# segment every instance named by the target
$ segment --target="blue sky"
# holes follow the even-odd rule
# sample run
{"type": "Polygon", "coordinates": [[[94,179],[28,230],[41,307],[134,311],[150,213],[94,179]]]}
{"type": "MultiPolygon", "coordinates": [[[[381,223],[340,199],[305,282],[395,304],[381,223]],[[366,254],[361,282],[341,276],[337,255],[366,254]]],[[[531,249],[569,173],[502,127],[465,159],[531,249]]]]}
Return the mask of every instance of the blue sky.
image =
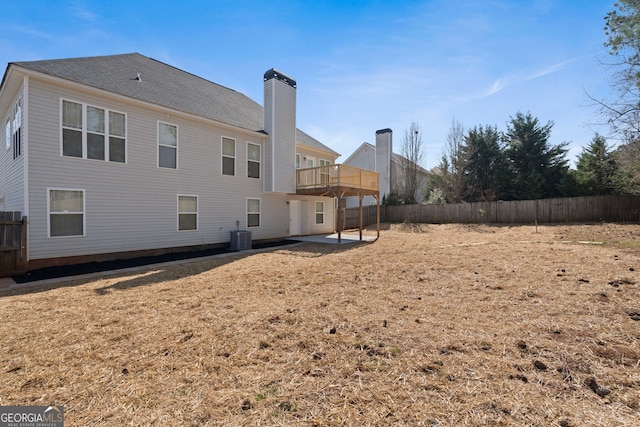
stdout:
{"type": "Polygon", "coordinates": [[[613,1],[553,0],[508,0],[280,1],[215,0],[211,1],[61,0],[38,1],[26,0],[4,9],[0,17],[0,62],[4,68],[9,62],[138,52],[241,92],[262,104],[263,93],[262,74],[273,67],[297,80],[297,126],[343,155],[338,161],[346,159],[362,142],[374,142],[376,129],[392,128],[394,151],[399,152],[406,131],[414,120],[419,124],[427,156],[425,167],[438,164],[453,120],[461,122],[467,129],[479,125],[497,125],[501,131],[518,111],[529,112],[543,123],[554,121],[550,144],[569,143],[571,161],[591,140],[596,131],[606,136],[608,128],[599,126],[598,110],[584,93],[606,98],[610,90],[610,71],[603,63],[609,60],[605,48],[604,15],[613,8],[613,1]]]}

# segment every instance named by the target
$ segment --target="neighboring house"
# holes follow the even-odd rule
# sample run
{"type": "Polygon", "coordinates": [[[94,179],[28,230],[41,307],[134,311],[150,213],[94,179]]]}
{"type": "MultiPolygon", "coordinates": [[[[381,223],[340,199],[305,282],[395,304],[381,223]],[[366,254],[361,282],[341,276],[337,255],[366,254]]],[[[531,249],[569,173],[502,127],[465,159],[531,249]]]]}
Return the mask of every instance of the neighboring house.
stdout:
{"type": "Polygon", "coordinates": [[[296,81],[272,68],[264,74],[264,107],[242,94],[143,55],[134,53],[121,55],[9,63],[0,86],[0,118],[5,128],[5,146],[0,151],[0,211],[20,211],[28,218],[27,255],[29,269],[56,264],[128,257],[145,253],[185,250],[189,248],[227,245],[232,230],[250,230],[254,241],[268,241],[299,234],[332,233],[335,229],[335,197],[296,193],[296,168],[334,163],[339,154],[296,128],[296,81]]]}
{"type": "MultiPolygon", "coordinates": [[[[376,145],[365,142],[352,153],[342,164],[377,172],[379,176],[379,189],[381,198],[388,197],[390,193],[395,192],[401,195],[405,187],[406,167],[409,160],[399,154],[393,153],[392,138],[392,130],[388,128],[376,131],[376,145]]],[[[426,179],[429,172],[418,165],[418,186],[415,197],[418,203],[422,203],[424,197],[423,193],[426,185],[426,179]]],[[[346,208],[359,207],[359,201],[357,197],[347,197],[346,208]]],[[[363,199],[363,206],[376,204],[375,198],[368,196],[363,199]]]]}

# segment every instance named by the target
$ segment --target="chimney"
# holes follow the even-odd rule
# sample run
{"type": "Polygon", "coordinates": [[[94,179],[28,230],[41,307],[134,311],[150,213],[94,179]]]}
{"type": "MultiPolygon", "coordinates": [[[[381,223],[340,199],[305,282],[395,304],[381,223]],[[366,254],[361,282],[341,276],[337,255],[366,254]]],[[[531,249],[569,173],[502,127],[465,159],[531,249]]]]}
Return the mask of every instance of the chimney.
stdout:
{"type": "Polygon", "coordinates": [[[375,169],[379,174],[379,184],[380,198],[381,198],[390,194],[392,190],[392,166],[391,162],[392,152],[392,130],[388,128],[376,131],[376,140],[375,169]]]}
{"type": "Polygon", "coordinates": [[[267,144],[265,148],[265,192],[296,193],[295,178],[296,128],[296,81],[275,69],[270,69],[264,75],[264,129],[268,136],[267,144]]]}

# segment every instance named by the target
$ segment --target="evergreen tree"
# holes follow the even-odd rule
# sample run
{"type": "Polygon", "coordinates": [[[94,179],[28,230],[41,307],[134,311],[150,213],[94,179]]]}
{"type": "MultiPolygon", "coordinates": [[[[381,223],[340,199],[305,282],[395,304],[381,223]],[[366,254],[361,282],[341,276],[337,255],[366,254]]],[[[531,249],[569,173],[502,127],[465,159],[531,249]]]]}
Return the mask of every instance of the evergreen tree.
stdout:
{"type": "Polygon", "coordinates": [[[580,191],[583,195],[597,195],[612,194],[614,191],[614,178],[617,168],[613,153],[607,144],[606,140],[603,136],[596,134],[589,145],[583,148],[582,152],[579,156],[575,175],[580,191]]]}
{"type": "Polygon", "coordinates": [[[634,140],[617,148],[613,155],[616,163],[617,169],[613,182],[615,188],[617,193],[624,194],[640,195],[640,160],[640,140],[634,140]]]}
{"type": "Polygon", "coordinates": [[[567,181],[569,173],[566,144],[551,146],[549,140],[553,123],[549,122],[545,125],[540,125],[539,121],[529,113],[525,114],[518,112],[507,125],[507,130],[503,137],[507,145],[505,152],[509,166],[510,178],[507,198],[519,200],[558,197],[568,195],[569,191],[560,184],[567,181]]]}
{"type": "Polygon", "coordinates": [[[465,143],[461,149],[466,159],[465,174],[465,201],[491,201],[496,200],[501,196],[502,190],[501,178],[505,172],[505,163],[500,140],[501,136],[496,126],[479,126],[469,130],[465,139],[465,143]]]}

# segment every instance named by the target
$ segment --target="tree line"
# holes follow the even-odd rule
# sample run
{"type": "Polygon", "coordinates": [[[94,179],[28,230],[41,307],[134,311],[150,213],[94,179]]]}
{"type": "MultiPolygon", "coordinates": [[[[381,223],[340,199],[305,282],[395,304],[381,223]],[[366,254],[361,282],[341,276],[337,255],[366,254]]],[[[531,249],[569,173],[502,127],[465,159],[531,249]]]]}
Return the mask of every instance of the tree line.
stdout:
{"type": "Polygon", "coordinates": [[[466,131],[461,123],[454,120],[448,134],[444,152],[438,165],[428,176],[424,194],[427,203],[451,203],[504,200],[522,200],[591,195],[620,194],[638,194],[640,187],[633,185],[625,159],[626,145],[613,150],[602,135],[596,134],[578,157],[576,168],[571,170],[567,156],[567,144],[553,145],[549,143],[553,122],[542,123],[530,113],[517,112],[508,122],[505,130],[501,131],[495,126],[476,126],[466,131]]]}

